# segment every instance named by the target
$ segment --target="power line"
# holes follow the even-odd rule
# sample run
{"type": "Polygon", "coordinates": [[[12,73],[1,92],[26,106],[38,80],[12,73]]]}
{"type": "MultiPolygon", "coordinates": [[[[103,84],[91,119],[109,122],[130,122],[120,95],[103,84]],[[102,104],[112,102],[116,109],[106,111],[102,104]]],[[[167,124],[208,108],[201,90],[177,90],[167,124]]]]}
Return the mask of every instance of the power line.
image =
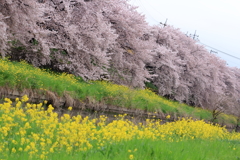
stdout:
{"type": "Polygon", "coordinates": [[[152,8],[151,3],[148,3],[148,7],[149,6],[156,12],[163,17],[166,18],[166,16],[162,14],[157,10],[153,7],[152,8]]]}
{"type": "Polygon", "coordinates": [[[140,6],[147,12],[149,17],[156,22],[160,22],[154,18],[150,13],[149,11],[148,13],[148,11],[144,6],[141,1],[141,0],[137,1],[135,2],[137,2],[139,6],[140,6]],[[141,3],[139,4],[138,2],[139,2],[141,3]]]}
{"type": "MultiPolygon", "coordinates": [[[[149,14],[148,14],[151,18],[152,19],[156,22],[160,22],[157,20],[151,15],[150,12],[149,12],[148,11],[144,6],[141,0],[140,0],[136,2],[140,2],[140,3],[139,7],[141,5],[142,6],[144,10],[149,13],[149,14]]],[[[164,26],[162,27],[166,27],[167,25],[167,23],[168,19],[167,18],[164,24],[161,22],[159,23],[164,26]]]]}
{"type": "Polygon", "coordinates": [[[236,59],[240,60],[240,58],[227,53],[222,51],[210,46],[205,44],[201,42],[197,42],[199,43],[210,48],[222,53],[236,59]]]}
{"type": "MultiPolygon", "coordinates": [[[[210,48],[215,50],[226,55],[236,59],[239,60],[240,60],[240,58],[232,55],[228,53],[224,52],[220,50],[210,46],[198,41],[198,43],[199,43],[210,48]]],[[[142,0],[135,0],[134,3],[137,2],[137,3],[140,2],[140,5],[139,4],[137,5],[142,6],[146,12],[148,12],[149,15],[154,21],[159,22],[154,18],[153,18],[146,8],[144,6],[141,1],[142,0]]],[[[196,35],[196,30],[193,36],[193,39],[197,38],[200,36],[196,35]]],[[[167,18],[165,24],[162,25],[166,26],[167,20],[167,18]]],[[[151,8],[153,8],[152,5],[151,8]]],[[[160,24],[162,24],[161,21],[160,24]]],[[[214,52],[213,50],[212,52],[214,52]]],[[[191,34],[190,35],[191,37],[191,34]]]]}

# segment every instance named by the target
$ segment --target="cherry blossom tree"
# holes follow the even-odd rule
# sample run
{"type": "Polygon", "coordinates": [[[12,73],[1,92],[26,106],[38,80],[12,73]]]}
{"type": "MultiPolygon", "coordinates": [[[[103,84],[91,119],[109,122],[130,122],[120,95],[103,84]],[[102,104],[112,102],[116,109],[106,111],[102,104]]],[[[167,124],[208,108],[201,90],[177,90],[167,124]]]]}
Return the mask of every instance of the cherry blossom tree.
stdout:
{"type": "Polygon", "coordinates": [[[136,11],[136,7],[130,5],[124,1],[114,0],[116,1],[111,1],[111,6],[107,5],[111,10],[104,11],[104,15],[109,21],[112,25],[112,28],[117,32],[118,36],[116,43],[112,49],[110,64],[110,68],[109,73],[111,79],[115,82],[119,84],[125,84],[129,86],[138,87],[144,87],[144,81],[149,81],[146,79],[151,78],[151,76],[145,67],[146,63],[151,61],[152,55],[152,43],[143,40],[142,37],[148,30],[149,27],[145,20],[144,16],[143,16],[136,11]]]}
{"type": "Polygon", "coordinates": [[[149,33],[151,42],[156,44],[154,49],[155,55],[152,62],[147,65],[157,76],[152,80],[153,84],[157,86],[159,94],[175,100],[184,102],[191,105],[203,107],[204,108],[213,109],[216,104],[222,103],[216,99],[216,96],[224,97],[225,109],[227,110],[232,107],[232,103],[225,103],[228,99],[232,99],[233,95],[236,95],[236,84],[239,81],[235,80],[235,76],[233,73],[232,68],[226,66],[226,62],[208,52],[205,48],[189,37],[188,37],[179,30],[169,26],[165,27],[153,26],[149,33]]]}
{"type": "Polygon", "coordinates": [[[16,59],[20,58],[28,61],[37,66],[47,65],[58,70],[67,71],[76,75],[82,76],[86,79],[98,79],[101,74],[105,74],[107,72],[104,68],[108,67],[107,51],[115,41],[116,37],[117,37],[108,22],[103,20],[103,16],[101,13],[101,5],[97,5],[96,3],[89,3],[82,0],[76,1],[60,1],[56,0],[48,1],[23,1],[15,1],[10,4],[7,0],[5,3],[11,16],[11,21],[15,23],[8,25],[11,29],[10,33],[15,35],[12,37],[15,46],[12,48],[18,48],[21,44],[23,49],[20,53],[19,50],[11,52],[10,55],[16,59]]]}
{"type": "Polygon", "coordinates": [[[35,1],[30,1],[24,0],[20,1],[14,0],[0,0],[0,12],[5,18],[1,21],[7,25],[7,31],[6,29],[7,35],[4,37],[10,42],[5,45],[11,45],[12,50],[4,53],[4,54],[12,56],[13,59],[18,58],[25,59],[31,61],[36,64],[40,63],[42,64],[46,64],[48,58],[42,54],[39,54],[39,50],[46,51],[47,49],[45,44],[44,37],[49,33],[43,31],[42,29],[37,26],[37,21],[43,21],[44,19],[43,15],[46,8],[40,3],[36,3],[35,1]],[[35,45],[31,45],[35,42],[39,43],[39,46],[35,45]],[[39,41],[33,41],[37,39],[39,41]]]}
{"type": "Polygon", "coordinates": [[[69,72],[87,79],[94,80],[104,78],[114,81],[115,83],[124,84],[135,87],[143,87],[145,79],[151,77],[145,67],[145,62],[150,60],[151,56],[151,47],[140,39],[142,35],[148,26],[143,16],[136,12],[136,8],[129,5],[126,0],[113,0],[109,1],[101,0],[77,0],[73,1],[63,0],[52,0],[48,1],[40,0],[29,1],[25,0],[1,0],[1,11],[4,16],[11,16],[5,21],[9,28],[8,33],[8,37],[11,42],[11,49],[8,54],[12,60],[17,60],[24,59],[36,66],[46,66],[57,70],[69,72]]]}

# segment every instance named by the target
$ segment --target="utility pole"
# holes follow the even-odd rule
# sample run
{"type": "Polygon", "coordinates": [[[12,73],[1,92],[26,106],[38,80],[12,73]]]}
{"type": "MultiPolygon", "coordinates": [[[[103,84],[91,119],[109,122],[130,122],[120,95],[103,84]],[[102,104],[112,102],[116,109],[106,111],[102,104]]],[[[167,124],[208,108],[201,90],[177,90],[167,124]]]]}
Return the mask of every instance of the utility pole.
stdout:
{"type": "Polygon", "coordinates": [[[218,52],[211,50],[210,49],[210,53],[214,53],[218,54],[218,52]]]}
{"type": "Polygon", "coordinates": [[[200,36],[196,35],[196,29],[195,32],[193,36],[194,41],[196,36],[198,38],[200,36]]]}
{"type": "Polygon", "coordinates": [[[167,20],[168,20],[167,18],[164,24],[161,22],[159,23],[163,25],[163,27],[167,26],[167,20]]]}
{"type": "MultiPolygon", "coordinates": [[[[196,29],[195,32],[193,36],[193,40],[195,40],[195,37],[196,39],[200,36],[196,34],[196,29]]],[[[191,37],[191,34],[190,35],[191,37]]]]}

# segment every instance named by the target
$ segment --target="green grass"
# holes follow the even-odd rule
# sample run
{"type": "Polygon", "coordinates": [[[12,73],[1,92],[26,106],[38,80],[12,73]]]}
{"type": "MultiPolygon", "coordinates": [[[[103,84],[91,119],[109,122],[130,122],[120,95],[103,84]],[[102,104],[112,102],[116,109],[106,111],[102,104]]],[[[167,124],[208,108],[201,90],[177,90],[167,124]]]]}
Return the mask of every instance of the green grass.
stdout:
{"type": "MultiPolygon", "coordinates": [[[[116,144],[110,144],[98,149],[99,148],[94,148],[90,150],[81,152],[77,152],[70,154],[64,150],[50,154],[47,160],[68,160],[66,159],[76,160],[129,160],[131,154],[133,157],[133,159],[140,160],[240,160],[240,142],[234,141],[223,141],[217,140],[213,141],[205,140],[189,140],[178,142],[170,142],[158,140],[159,141],[147,140],[148,139],[141,140],[133,139],[135,140],[120,142],[116,144]]],[[[15,159],[24,160],[29,158],[28,155],[23,153],[16,158],[16,154],[15,154],[7,159],[15,159]]]]}
{"type": "Polygon", "coordinates": [[[119,144],[111,145],[107,147],[100,150],[92,150],[83,154],[79,154],[70,158],[73,159],[86,159],[90,160],[103,159],[116,160],[129,159],[129,155],[133,155],[134,159],[143,160],[188,160],[186,159],[193,160],[204,160],[208,159],[215,160],[224,160],[229,159],[233,160],[236,159],[236,160],[240,159],[240,152],[234,149],[239,148],[240,144],[231,142],[214,141],[198,140],[191,141],[191,140],[179,142],[154,141],[151,140],[133,140],[129,142],[124,142],[119,144]],[[134,152],[135,148],[138,150],[134,152]],[[129,149],[132,152],[128,152],[129,149]]]}
{"type": "MultiPolygon", "coordinates": [[[[76,98],[82,101],[89,100],[93,103],[97,103],[113,105],[121,107],[134,108],[145,110],[149,112],[155,112],[155,111],[164,113],[166,115],[170,114],[176,117],[192,117],[198,119],[212,120],[212,115],[210,111],[205,110],[176,102],[171,101],[157,95],[149,89],[141,90],[143,89],[131,89],[125,86],[113,84],[109,82],[103,81],[92,81],[86,82],[81,79],[81,77],[77,77],[64,73],[54,73],[48,70],[42,70],[38,68],[32,66],[24,62],[11,62],[7,60],[2,60],[1,58],[0,63],[1,70],[0,73],[0,86],[5,86],[19,90],[30,89],[44,90],[48,90],[56,93],[60,96],[67,92],[69,94],[74,98],[76,98]]],[[[221,114],[218,119],[219,123],[232,124],[236,125],[237,121],[235,117],[231,115],[221,114]]],[[[149,86],[154,87],[149,84],[149,86]]]]}

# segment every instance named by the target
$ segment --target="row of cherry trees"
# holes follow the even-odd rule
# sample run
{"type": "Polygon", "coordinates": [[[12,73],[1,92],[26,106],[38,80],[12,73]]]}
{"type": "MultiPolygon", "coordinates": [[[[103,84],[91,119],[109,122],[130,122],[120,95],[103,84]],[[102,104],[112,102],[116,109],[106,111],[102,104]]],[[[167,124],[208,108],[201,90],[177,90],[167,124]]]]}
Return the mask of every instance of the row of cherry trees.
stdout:
{"type": "MultiPolygon", "coordinates": [[[[105,79],[110,79],[116,83],[128,85],[136,87],[144,87],[144,81],[151,77],[145,66],[145,62],[150,61],[151,57],[151,51],[148,44],[140,39],[146,30],[148,26],[143,16],[137,13],[136,8],[131,6],[124,0],[94,0],[90,1],[84,0],[49,0],[51,1],[37,0],[32,1],[24,0],[0,0],[0,9],[2,16],[2,23],[8,26],[7,34],[12,43],[10,43],[11,49],[7,54],[11,56],[14,60],[24,59],[37,66],[47,66],[59,70],[69,72],[87,79],[95,80],[100,78],[105,79]]],[[[7,38],[2,33],[1,39],[7,38]]]]}
{"type": "Polygon", "coordinates": [[[107,79],[116,83],[130,86],[143,88],[146,81],[151,81],[158,89],[158,93],[169,98],[197,106],[214,110],[226,110],[229,112],[238,110],[240,93],[240,69],[227,67],[225,62],[214,55],[209,53],[206,49],[174,27],[149,26],[146,22],[144,16],[138,13],[135,7],[127,3],[127,0],[14,0],[0,0],[0,51],[3,57],[10,56],[12,60],[19,60],[24,59],[36,66],[43,67],[49,67],[55,70],[67,72],[80,76],[87,80],[107,79]]]}
{"type": "Polygon", "coordinates": [[[236,107],[239,107],[240,91],[240,84],[239,79],[240,69],[226,66],[226,62],[207,51],[203,46],[199,45],[195,41],[178,30],[168,26],[163,28],[157,27],[152,27],[149,34],[150,36],[149,40],[156,44],[154,49],[157,54],[154,57],[152,62],[146,65],[153,71],[153,73],[159,75],[151,80],[157,87],[159,94],[163,95],[176,100],[185,102],[190,105],[199,106],[208,109],[219,111],[235,112],[236,107]]]}

